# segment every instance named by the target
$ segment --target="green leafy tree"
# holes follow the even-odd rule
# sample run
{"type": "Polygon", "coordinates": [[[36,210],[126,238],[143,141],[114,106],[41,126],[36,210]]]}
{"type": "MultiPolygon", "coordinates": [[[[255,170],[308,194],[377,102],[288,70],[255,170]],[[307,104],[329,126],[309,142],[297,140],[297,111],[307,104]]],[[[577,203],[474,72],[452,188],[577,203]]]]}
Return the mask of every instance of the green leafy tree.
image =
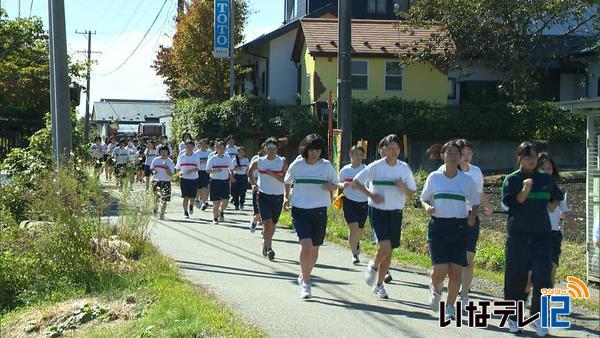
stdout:
{"type": "Polygon", "coordinates": [[[563,34],[567,35],[584,31],[588,34],[588,47],[597,49],[600,36],[600,17],[597,13],[600,3],[596,0],[562,0],[558,1],[538,0],[515,0],[509,1],[487,0],[414,0],[408,13],[402,13],[410,27],[409,34],[420,28],[436,25],[449,32],[456,47],[452,47],[442,34],[432,36],[428,41],[421,41],[417,49],[407,45],[408,54],[407,61],[426,61],[447,69],[458,64],[462,66],[472,66],[481,65],[505,75],[503,86],[504,92],[516,98],[527,99],[537,86],[541,69],[532,66],[532,61],[541,56],[548,45],[549,39],[542,34],[550,28],[562,25],[569,27],[563,34]],[[442,45],[443,52],[436,51],[442,45]]]}
{"type": "MultiPolygon", "coordinates": [[[[158,75],[164,78],[164,82],[168,88],[168,94],[173,98],[200,97],[211,102],[219,102],[229,98],[229,59],[217,59],[212,55],[213,47],[213,26],[214,20],[213,16],[214,0],[192,0],[187,12],[178,19],[172,47],[161,46],[158,52],[153,67],[158,75]]],[[[235,41],[242,41],[244,28],[248,13],[248,6],[245,0],[236,0],[235,27],[235,41]]],[[[244,71],[243,67],[236,66],[236,76],[241,75],[244,71]]]]}

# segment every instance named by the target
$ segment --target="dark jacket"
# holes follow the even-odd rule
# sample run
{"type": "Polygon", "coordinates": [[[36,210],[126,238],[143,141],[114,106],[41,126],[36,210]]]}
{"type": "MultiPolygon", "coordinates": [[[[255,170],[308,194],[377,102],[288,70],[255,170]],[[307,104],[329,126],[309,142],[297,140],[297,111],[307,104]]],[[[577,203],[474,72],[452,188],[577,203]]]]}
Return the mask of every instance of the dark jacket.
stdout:
{"type": "Polygon", "coordinates": [[[553,177],[547,174],[537,171],[531,174],[527,175],[521,169],[512,173],[505,178],[502,188],[502,198],[503,204],[509,208],[507,224],[507,229],[510,234],[523,233],[549,233],[551,229],[550,221],[548,211],[548,203],[552,201],[561,201],[564,197],[564,195],[557,185],[553,177]],[[534,183],[528,196],[524,203],[517,202],[517,196],[521,191],[523,187],[523,179],[532,178],[534,183]]]}

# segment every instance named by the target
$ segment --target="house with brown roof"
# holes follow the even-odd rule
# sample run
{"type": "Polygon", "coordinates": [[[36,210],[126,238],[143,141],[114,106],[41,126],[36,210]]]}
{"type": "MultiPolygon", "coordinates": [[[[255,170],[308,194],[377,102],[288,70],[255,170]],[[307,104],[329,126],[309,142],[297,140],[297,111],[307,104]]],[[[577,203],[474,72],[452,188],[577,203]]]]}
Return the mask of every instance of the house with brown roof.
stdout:
{"type": "MultiPolygon", "coordinates": [[[[414,30],[412,34],[407,33],[407,27],[395,20],[369,20],[353,19],[352,24],[352,97],[363,100],[396,97],[408,100],[424,101],[443,104],[447,103],[448,83],[447,75],[429,64],[421,63],[400,64],[400,58],[410,50],[424,48],[420,44],[433,34],[444,34],[434,27],[414,30]]],[[[300,75],[299,96],[303,105],[323,106],[327,101],[328,93],[331,89],[335,98],[337,89],[338,19],[318,18],[302,18],[300,24],[292,54],[292,59],[298,66],[298,71],[300,75]]],[[[446,43],[440,43],[435,50],[441,52],[453,44],[448,36],[446,43]]]]}

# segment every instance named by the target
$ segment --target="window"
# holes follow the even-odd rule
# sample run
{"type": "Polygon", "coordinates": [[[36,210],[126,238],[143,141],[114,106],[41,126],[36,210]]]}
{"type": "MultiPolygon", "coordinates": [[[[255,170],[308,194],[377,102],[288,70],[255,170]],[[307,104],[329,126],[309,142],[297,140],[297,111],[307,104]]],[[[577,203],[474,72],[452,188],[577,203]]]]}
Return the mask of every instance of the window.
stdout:
{"type": "Polygon", "coordinates": [[[367,12],[370,14],[386,14],[387,12],[387,0],[368,0],[367,7],[367,12]]]}
{"type": "Polygon", "coordinates": [[[456,91],[457,83],[456,78],[448,78],[448,94],[447,98],[451,100],[457,99],[456,98],[456,91]]]}
{"type": "Polygon", "coordinates": [[[395,10],[399,12],[408,12],[410,8],[411,2],[410,0],[395,0],[394,2],[395,6],[395,10]]]}
{"type": "Polygon", "coordinates": [[[368,61],[352,61],[351,71],[352,79],[352,90],[368,90],[368,61]]]}
{"type": "Polygon", "coordinates": [[[401,67],[398,62],[386,62],[385,73],[385,91],[399,91],[403,90],[403,72],[401,67]]]}

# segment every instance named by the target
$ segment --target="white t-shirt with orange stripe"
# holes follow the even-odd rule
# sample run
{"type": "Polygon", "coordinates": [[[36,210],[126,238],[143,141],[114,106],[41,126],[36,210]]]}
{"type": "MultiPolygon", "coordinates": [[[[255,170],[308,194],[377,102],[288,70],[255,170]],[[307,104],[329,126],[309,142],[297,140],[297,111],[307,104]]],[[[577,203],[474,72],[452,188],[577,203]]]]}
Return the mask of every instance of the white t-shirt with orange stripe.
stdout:
{"type": "Polygon", "coordinates": [[[216,172],[210,174],[211,179],[221,180],[225,180],[229,179],[229,170],[233,169],[231,166],[231,159],[232,158],[225,154],[221,157],[216,155],[209,157],[206,168],[207,171],[211,171],[217,169],[221,169],[220,171],[216,172]]]}
{"type": "Polygon", "coordinates": [[[272,160],[268,160],[267,156],[259,157],[257,165],[258,178],[257,183],[260,192],[271,195],[280,195],[284,194],[285,187],[283,182],[279,181],[267,173],[270,172],[279,175],[283,175],[283,169],[285,161],[285,157],[277,156],[272,160]]]}
{"type": "MultiPolygon", "coordinates": [[[[340,183],[348,182],[351,183],[356,175],[366,168],[366,165],[361,163],[357,168],[353,168],[351,163],[345,166],[341,170],[339,174],[339,179],[340,183]]],[[[346,198],[355,202],[368,202],[368,196],[351,186],[348,187],[344,188],[343,193],[346,198]]]]}
{"type": "Polygon", "coordinates": [[[192,153],[192,155],[188,155],[185,153],[179,157],[177,161],[176,169],[181,171],[181,178],[193,180],[194,179],[198,179],[199,175],[197,174],[201,164],[199,158],[196,154],[192,153]]]}

